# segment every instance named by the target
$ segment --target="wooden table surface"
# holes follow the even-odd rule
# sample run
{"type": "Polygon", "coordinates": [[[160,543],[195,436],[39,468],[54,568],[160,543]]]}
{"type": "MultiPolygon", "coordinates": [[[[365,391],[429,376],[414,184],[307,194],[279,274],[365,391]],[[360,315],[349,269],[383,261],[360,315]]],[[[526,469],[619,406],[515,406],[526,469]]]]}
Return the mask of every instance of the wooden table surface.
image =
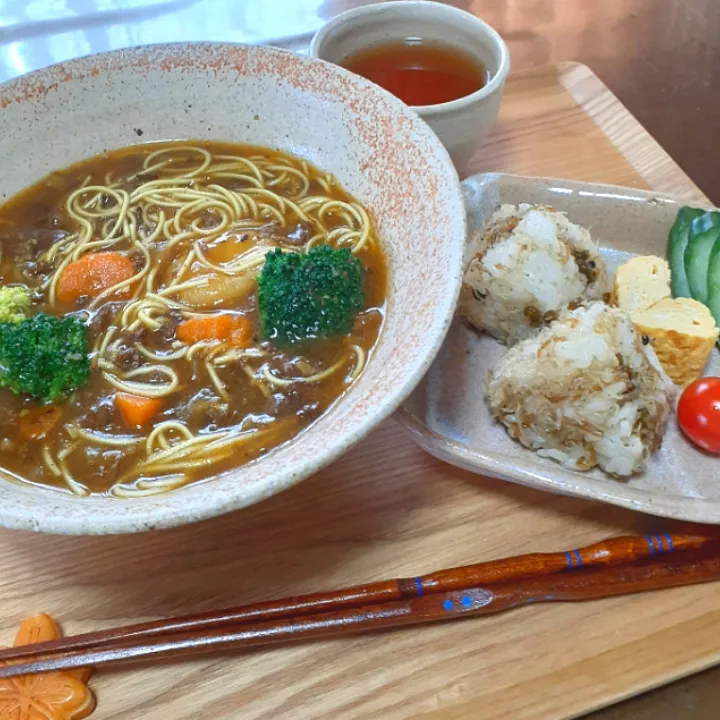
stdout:
{"type": "MultiPolygon", "coordinates": [[[[452,0],[448,3],[475,13],[497,29],[509,45],[514,70],[571,60],[585,63],[598,75],[713,202],[720,204],[720,165],[715,148],[720,107],[720,0],[452,0]]],[[[720,703],[720,667],[588,716],[589,720],[717,720],[720,703]]],[[[327,0],[324,11],[328,17],[365,2],[350,0],[327,0]]]]}

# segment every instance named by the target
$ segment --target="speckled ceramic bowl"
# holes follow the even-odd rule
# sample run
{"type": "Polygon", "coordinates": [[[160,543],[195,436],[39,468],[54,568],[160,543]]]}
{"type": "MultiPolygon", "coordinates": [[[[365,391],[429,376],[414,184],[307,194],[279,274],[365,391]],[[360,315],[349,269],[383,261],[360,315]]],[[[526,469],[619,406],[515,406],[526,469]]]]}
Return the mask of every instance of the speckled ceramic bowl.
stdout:
{"type": "Polygon", "coordinates": [[[80,499],[63,493],[0,479],[0,526],[73,534],[127,533],[184,524],[252,505],[295,484],[336,458],[392,412],[420,380],[439,348],[450,323],[459,290],[466,219],[458,178],[445,148],[422,120],[393,97],[372,84],[328,63],[269,48],[221,44],[180,44],[118,51],[73,61],[25,76],[0,87],[0,130],[3,172],[0,176],[0,194],[4,199],[51,171],[97,153],[143,141],[201,138],[254,143],[298,154],[337,176],[346,189],[371,207],[390,266],[389,311],[379,343],[362,377],[333,409],[293,441],[257,461],[240,469],[162,496],[130,500],[95,497],[80,499]]]}

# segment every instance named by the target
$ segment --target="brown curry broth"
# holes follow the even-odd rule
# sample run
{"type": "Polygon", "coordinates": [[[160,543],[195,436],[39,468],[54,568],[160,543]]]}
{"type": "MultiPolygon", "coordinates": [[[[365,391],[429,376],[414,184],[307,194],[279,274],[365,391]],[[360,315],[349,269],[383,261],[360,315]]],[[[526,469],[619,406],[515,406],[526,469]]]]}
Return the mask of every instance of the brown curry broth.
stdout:
{"type": "MultiPolygon", "coordinates": [[[[163,413],[156,420],[182,419],[193,433],[236,426],[248,414],[272,415],[278,431],[241,446],[231,457],[208,468],[187,472],[193,482],[232,469],[290,439],[328,409],[347,389],[342,371],[317,384],[299,383],[288,389],[276,388],[269,401],[249,380],[241,368],[218,369],[231,397],[231,416],[214,420],[201,412],[196,416],[184,417],[192,405],[199,406],[198,393],[215,394],[206,373],[184,359],[171,364],[181,379],[181,388],[169,398],[163,413]]],[[[75,229],[64,208],[66,196],[91,176],[91,183],[103,184],[108,171],[116,178],[133,175],[150,152],[173,143],[141,145],[108,152],[53,173],[0,205],[0,284],[20,282],[36,286],[21,274],[23,262],[32,262],[56,240],[75,229]],[[36,244],[29,253],[27,249],[35,240],[36,244]]],[[[42,446],[57,448],[64,425],[71,423],[111,434],[133,434],[114,408],[113,397],[117,391],[104,380],[100,370],[93,369],[90,382],[63,404],[61,420],[45,439],[24,441],[19,437],[17,425],[20,414],[37,403],[0,387],[0,468],[27,482],[65,488],[64,481],[53,476],[42,462],[42,446]]],[[[320,370],[338,361],[347,346],[357,343],[368,353],[377,341],[383,320],[387,286],[386,262],[377,242],[358,253],[365,269],[366,304],[349,337],[328,341],[316,341],[296,350],[282,351],[273,348],[272,368],[281,376],[297,373],[292,361],[303,357],[320,370]]],[[[145,457],[144,443],[134,451],[107,449],[87,444],[67,458],[70,473],[94,492],[106,492],[123,474],[145,457]]],[[[217,142],[191,142],[215,154],[255,155],[292,157],[261,148],[217,142]]],[[[250,317],[254,330],[254,346],[273,347],[259,339],[255,292],[230,309],[250,317]]],[[[96,311],[89,325],[89,344],[91,348],[98,336],[100,316],[110,301],[96,311]]],[[[60,315],[80,310],[87,302],[74,307],[60,307],[50,310],[42,300],[33,309],[60,315]]],[[[314,179],[326,176],[308,163],[311,181],[309,194],[326,192],[314,179]]],[[[354,201],[336,182],[331,187],[334,199],[354,201]]],[[[154,349],[169,349],[169,344],[155,334],[146,345],[154,349]]],[[[238,189],[235,179],[217,183],[238,189]]],[[[297,228],[295,223],[279,231],[288,234],[297,228]]],[[[151,249],[153,261],[161,254],[151,249]]],[[[134,187],[129,183],[122,183],[125,190],[134,187]]]]}

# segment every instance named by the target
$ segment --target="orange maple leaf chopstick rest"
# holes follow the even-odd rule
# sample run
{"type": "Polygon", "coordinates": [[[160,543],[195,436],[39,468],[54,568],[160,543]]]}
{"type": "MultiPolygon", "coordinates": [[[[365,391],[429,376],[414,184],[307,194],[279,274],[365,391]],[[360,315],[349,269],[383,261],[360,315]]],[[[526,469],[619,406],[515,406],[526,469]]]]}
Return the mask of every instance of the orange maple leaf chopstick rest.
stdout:
{"type": "MultiPolygon", "coordinates": [[[[70,671],[58,671],[18,677],[0,679],[0,720],[81,720],[91,714],[95,708],[95,697],[86,684],[92,670],[84,668],[70,671]]],[[[46,613],[26,618],[22,623],[14,643],[15,647],[29,644],[53,640],[60,638],[61,632],[53,620],[46,613]]]]}

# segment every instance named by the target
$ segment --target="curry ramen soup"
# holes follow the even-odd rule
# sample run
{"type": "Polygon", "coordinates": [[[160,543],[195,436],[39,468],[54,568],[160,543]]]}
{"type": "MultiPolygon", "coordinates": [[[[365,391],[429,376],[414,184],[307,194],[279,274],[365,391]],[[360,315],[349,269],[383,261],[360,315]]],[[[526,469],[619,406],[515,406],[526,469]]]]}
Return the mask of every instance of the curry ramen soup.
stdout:
{"type": "Polygon", "coordinates": [[[0,207],[0,286],[30,288],[29,319],[40,313],[75,318],[86,327],[90,378],[61,401],[48,403],[0,387],[0,467],[20,480],[71,491],[76,494],[108,493],[121,499],[160,493],[228,471],[286,442],[324,413],[361,374],[381,330],[387,285],[385,260],[366,209],[341,188],[333,177],[292,156],[255,147],[204,142],[142,145],[103,154],[48,176],[0,207]],[[348,249],[359,262],[364,298],[345,334],[288,345],[265,337],[258,314],[258,279],[270,251],[305,254],[321,245],[348,249]]]}

